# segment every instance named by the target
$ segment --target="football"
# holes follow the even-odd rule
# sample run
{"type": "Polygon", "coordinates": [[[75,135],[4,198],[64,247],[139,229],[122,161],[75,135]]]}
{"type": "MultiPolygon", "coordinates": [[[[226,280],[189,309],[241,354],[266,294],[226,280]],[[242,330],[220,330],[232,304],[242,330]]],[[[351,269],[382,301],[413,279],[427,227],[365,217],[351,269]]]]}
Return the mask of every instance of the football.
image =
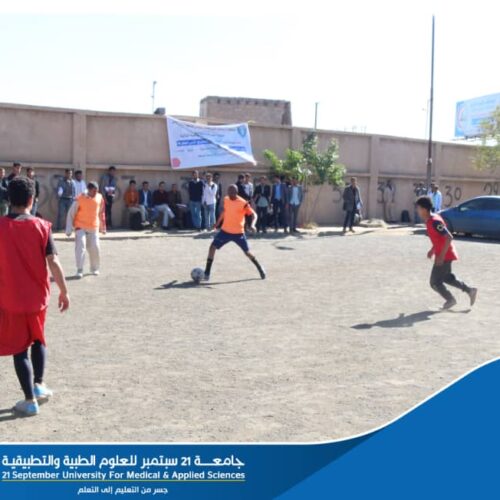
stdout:
{"type": "Polygon", "coordinates": [[[191,272],[191,277],[195,283],[200,283],[204,276],[204,273],[203,269],[199,268],[194,268],[191,272]]]}

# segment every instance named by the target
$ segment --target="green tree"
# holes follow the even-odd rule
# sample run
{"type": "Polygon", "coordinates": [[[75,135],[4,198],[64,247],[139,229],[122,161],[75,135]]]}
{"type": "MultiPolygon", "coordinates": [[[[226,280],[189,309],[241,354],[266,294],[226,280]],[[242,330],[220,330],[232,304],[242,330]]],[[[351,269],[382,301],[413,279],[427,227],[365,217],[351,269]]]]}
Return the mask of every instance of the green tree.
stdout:
{"type": "Polygon", "coordinates": [[[477,169],[482,170],[491,170],[493,171],[500,167],[500,106],[498,106],[491,116],[491,117],[481,123],[481,144],[477,149],[476,157],[474,159],[474,164],[477,169]]]}
{"type": "Polygon", "coordinates": [[[305,177],[305,161],[303,153],[300,151],[290,149],[286,149],[284,158],[280,159],[274,151],[267,149],[263,151],[264,157],[268,160],[271,166],[270,171],[271,176],[276,175],[281,176],[283,175],[289,177],[297,177],[302,183],[305,177]]]}
{"type": "Polygon", "coordinates": [[[305,208],[305,218],[307,223],[311,222],[309,218],[309,212],[314,213],[325,184],[335,187],[343,186],[346,169],[339,161],[339,148],[337,140],[332,140],[325,151],[319,151],[317,134],[311,132],[304,141],[301,150],[286,149],[283,160],[276,153],[268,149],[263,152],[264,156],[270,163],[270,174],[298,178],[305,188],[306,193],[305,208]],[[313,200],[308,194],[310,185],[320,186],[313,200]]]}

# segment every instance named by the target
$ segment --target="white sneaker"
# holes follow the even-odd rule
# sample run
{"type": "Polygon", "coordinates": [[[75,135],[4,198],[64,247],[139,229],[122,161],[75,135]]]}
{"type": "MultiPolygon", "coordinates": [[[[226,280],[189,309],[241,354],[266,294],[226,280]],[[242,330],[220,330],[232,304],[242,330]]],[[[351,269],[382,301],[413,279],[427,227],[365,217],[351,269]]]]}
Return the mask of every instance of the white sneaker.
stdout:
{"type": "Polygon", "coordinates": [[[26,416],[34,416],[39,414],[39,406],[37,401],[31,401],[24,400],[17,402],[14,408],[15,411],[22,414],[26,416]]]}
{"type": "Polygon", "coordinates": [[[51,397],[53,396],[53,391],[50,389],[44,384],[40,384],[36,383],[34,387],[34,394],[38,402],[39,401],[46,401],[51,397]]]}
{"type": "Polygon", "coordinates": [[[91,271],[91,274],[94,276],[98,276],[100,275],[100,271],[98,270],[93,270],[95,271],[91,271]]]}
{"type": "Polygon", "coordinates": [[[77,269],[76,276],[77,279],[82,279],[83,277],[83,270],[81,269],[77,269]]]}

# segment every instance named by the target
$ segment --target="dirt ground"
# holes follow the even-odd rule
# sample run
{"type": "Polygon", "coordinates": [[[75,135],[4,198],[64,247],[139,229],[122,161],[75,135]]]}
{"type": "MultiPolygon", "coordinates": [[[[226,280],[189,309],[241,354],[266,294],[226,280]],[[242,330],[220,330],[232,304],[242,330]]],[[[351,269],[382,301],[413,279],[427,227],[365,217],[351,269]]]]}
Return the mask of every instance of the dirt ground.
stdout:
{"type": "MultiPolygon", "coordinates": [[[[500,244],[475,240],[457,240],[461,261],[454,267],[458,275],[481,288],[477,305],[471,312],[465,296],[458,291],[459,305],[454,312],[438,312],[442,301],[428,286],[430,264],[427,260],[428,240],[407,230],[389,229],[342,237],[335,231],[323,231],[317,236],[256,238],[250,243],[269,273],[267,281],[261,281],[251,263],[232,245],[218,252],[211,283],[193,287],[189,270],[204,263],[209,243],[208,235],[176,235],[138,239],[116,238],[102,241],[102,276],[69,281],[72,304],[70,312],[58,314],[53,300],[46,325],[50,352],[45,379],[56,394],[36,418],[17,418],[9,410],[21,395],[10,358],[0,358],[0,441],[28,441],[176,441],[312,441],[346,437],[384,424],[478,364],[500,355],[498,284],[500,244]]],[[[57,245],[67,276],[74,273],[73,242],[61,240],[57,245]]]]}

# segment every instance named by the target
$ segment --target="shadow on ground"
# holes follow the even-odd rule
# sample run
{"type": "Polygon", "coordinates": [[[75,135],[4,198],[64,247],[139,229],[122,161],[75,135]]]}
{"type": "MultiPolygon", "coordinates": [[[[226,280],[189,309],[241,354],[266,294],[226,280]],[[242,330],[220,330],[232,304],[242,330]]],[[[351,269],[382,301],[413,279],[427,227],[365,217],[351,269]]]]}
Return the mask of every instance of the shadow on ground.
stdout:
{"type": "Polygon", "coordinates": [[[11,408],[6,408],[8,409],[0,409],[0,422],[15,420],[22,417],[21,415],[17,413],[11,408]]]}
{"type": "MultiPolygon", "coordinates": [[[[417,323],[431,320],[432,316],[446,311],[437,311],[427,310],[407,315],[404,313],[400,313],[396,318],[385,320],[381,320],[374,323],[363,323],[351,326],[353,329],[362,330],[370,329],[375,327],[386,328],[408,328],[413,326],[417,323]]],[[[445,312],[448,312],[462,314],[467,314],[472,310],[468,309],[466,310],[450,310],[445,312]]]]}
{"type": "Polygon", "coordinates": [[[246,282],[257,281],[261,281],[261,278],[249,278],[245,279],[228,281],[221,282],[197,283],[191,280],[183,282],[179,282],[175,280],[155,288],[155,290],[183,289],[198,288],[210,288],[217,285],[225,285],[241,283],[246,282]]]}

